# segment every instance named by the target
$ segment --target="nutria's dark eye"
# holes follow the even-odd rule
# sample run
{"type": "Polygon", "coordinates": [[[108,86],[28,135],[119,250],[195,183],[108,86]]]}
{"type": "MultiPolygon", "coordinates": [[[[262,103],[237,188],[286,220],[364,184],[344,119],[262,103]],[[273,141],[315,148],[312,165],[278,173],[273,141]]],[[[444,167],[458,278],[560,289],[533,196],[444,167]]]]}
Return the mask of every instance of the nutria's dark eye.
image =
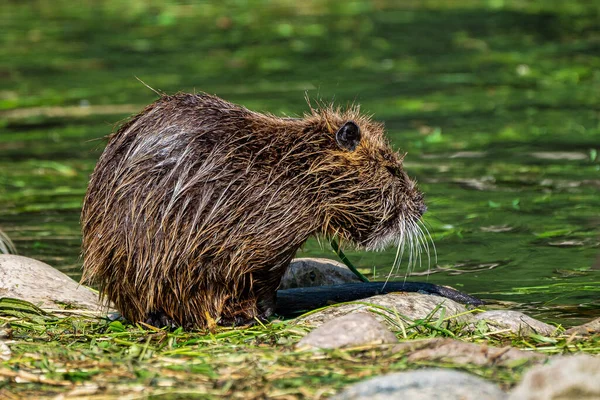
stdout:
{"type": "Polygon", "coordinates": [[[386,166],[386,168],[390,174],[396,177],[401,177],[402,175],[402,171],[399,167],[395,166],[386,166]]]}
{"type": "Polygon", "coordinates": [[[336,133],[336,140],[339,146],[348,150],[354,151],[360,141],[361,137],[361,133],[359,128],[357,124],[351,121],[347,121],[336,133]]]}

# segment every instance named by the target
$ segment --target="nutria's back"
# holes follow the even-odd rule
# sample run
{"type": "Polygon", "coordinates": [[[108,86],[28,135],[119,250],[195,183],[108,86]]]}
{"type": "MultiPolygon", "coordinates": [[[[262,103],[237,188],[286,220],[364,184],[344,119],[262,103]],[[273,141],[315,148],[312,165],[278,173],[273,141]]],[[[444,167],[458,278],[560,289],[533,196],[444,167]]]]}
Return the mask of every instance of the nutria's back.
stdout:
{"type": "Polygon", "coordinates": [[[368,249],[382,248],[409,230],[425,210],[421,195],[402,169],[401,158],[392,151],[384,137],[382,126],[359,114],[357,107],[342,111],[330,108],[314,110],[300,119],[282,118],[257,113],[206,94],[179,94],[161,98],[133,118],[112,135],[91,177],[82,212],[84,281],[98,284],[102,293],[131,321],[148,321],[155,324],[172,323],[189,327],[202,328],[216,323],[229,324],[268,316],[273,312],[275,291],[282,275],[298,248],[313,234],[338,235],[341,239],[368,249]]]}

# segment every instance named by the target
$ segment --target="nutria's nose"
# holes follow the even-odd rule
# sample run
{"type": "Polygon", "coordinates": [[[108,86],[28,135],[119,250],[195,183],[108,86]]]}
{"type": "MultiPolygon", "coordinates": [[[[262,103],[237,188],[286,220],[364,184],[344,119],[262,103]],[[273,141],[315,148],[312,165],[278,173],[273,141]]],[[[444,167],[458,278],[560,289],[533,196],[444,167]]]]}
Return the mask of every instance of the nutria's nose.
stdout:
{"type": "Polygon", "coordinates": [[[417,207],[417,211],[421,217],[427,210],[427,206],[425,205],[423,193],[417,191],[416,195],[414,197],[414,202],[416,203],[417,207]]]}

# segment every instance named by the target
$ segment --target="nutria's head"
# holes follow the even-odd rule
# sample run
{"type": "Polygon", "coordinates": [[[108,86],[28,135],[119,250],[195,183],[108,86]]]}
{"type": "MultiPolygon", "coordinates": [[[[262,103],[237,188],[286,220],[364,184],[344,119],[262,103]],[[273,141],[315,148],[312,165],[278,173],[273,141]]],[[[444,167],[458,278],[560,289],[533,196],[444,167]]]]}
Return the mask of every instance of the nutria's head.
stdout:
{"type": "Polygon", "coordinates": [[[325,149],[317,162],[311,165],[310,173],[319,174],[327,189],[322,232],[327,235],[336,235],[368,250],[381,249],[392,243],[399,243],[420,230],[417,223],[426,210],[422,194],[403,169],[403,156],[392,149],[384,134],[383,125],[360,113],[357,106],[344,111],[331,108],[315,110],[305,118],[306,130],[321,137],[321,149],[325,149]]]}

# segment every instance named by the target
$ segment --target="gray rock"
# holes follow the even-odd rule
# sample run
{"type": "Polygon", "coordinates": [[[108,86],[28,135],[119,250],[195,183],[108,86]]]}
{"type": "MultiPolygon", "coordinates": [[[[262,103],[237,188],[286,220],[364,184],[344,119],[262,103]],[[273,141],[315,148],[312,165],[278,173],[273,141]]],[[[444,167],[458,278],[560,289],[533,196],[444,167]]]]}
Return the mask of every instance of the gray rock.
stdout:
{"type": "Polygon", "coordinates": [[[345,347],[352,347],[364,345],[397,343],[399,339],[391,332],[386,327],[370,314],[365,312],[357,312],[336,318],[322,325],[311,332],[299,341],[296,347],[301,349],[308,348],[320,348],[329,349],[345,347]]]}
{"type": "Polygon", "coordinates": [[[3,342],[5,341],[0,340],[0,361],[8,361],[11,357],[12,354],[10,348],[3,342]]]}
{"type": "Polygon", "coordinates": [[[487,366],[501,366],[512,367],[515,365],[522,365],[526,363],[536,363],[543,362],[547,357],[539,353],[522,351],[516,348],[508,347],[500,348],[481,344],[469,343],[449,338],[435,338],[431,339],[407,341],[393,346],[391,350],[395,353],[406,353],[408,363],[417,362],[432,361],[456,364],[487,366]]]}
{"type": "Polygon", "coordinates": [[[578,335],[587,336],[600,333],[600,318],[599,318],[585,324],[579,326],[573,327],[565,331],[565,335],[570,335],[574,334],[578,335]]]}
{"type": "MultiPolygon", "coordinates": [[[[393,325],[397,323],[408,324],[415,320],[428,318],[432,321],[437,321],[442,312],[447,320],[444,325],[451,325],[458,322],[462,323],[469,322],[473,318],[470,313],[453,318],[450,317],[467,312],[465,306],[446,298],[437,296],[417,293],[390,293],[390,294],[374,296],[355,302],[328,307],[322,310],[297,319],[298,323],[302,323],[314,326],[318,326],[337,317],[361,310],[366,311],[373,310],[377,311],[376,318],[381,321],[393,325]],[[442,306],[434,313],[432,312],[440,305],[442,306]]],[[[393,327],[398,330],[398,325],[393,327]]]]}
{"type": "Polygon", "coordinates": [[[12,336],[12,329],[9,323],[5,323],[4,325],[0,326],[0,340],[6,339],[10,339],[12,336]]]}
{"type": "Polygon", "coordinates": [[[509,400],[585,400],[600,399],[600,358],[584,354],[572,356],[557,356],[552,358],[549,364],[535,367],[526,372],[521,383],[511,392],[509,400]]]}
{"type": "Polygon", "coordinates": [[[285,289],[301,287],[309,287],[331,285],[360,282],[360,279],[343,264],[337,261],[321,258],[300,258],[292,261],[281,281],[279,289],[285,289]]]}
{"type": "Polygon", "coordinates": [[[0,255],[0,297],[10,297],[28,301],[44,309],[62,309],[66,305],[72,308],[96,311],[100,309],[98,295],[61,272],[43,262],[22,256],[12,255],[0,255]]]}
{"type": "Polygon", "coordinates": [[[395,373],[374,378],[353,385],[331,399],[338,400],[394,400],[399,399],[422,400],[495,400],[506,399],[506,394],[495,385],[471,374],[453,370],[428,368],[414,371],[395,373]]]}
{"type": "Polygon", "coordinates": [[[6,340],[11,338],[12,332],[9,324],[4,324],[6,325],[0,326],[0,361],[7,361],[10,359],[12,354],[10,349],[5,342],[6,340]]]}
{"type": "Polygon", "coordinates": [[[553,335],[557,333],[557,328],[553,326],[530,317],[519,311],[503,310],[491,310],[476,315],[472,325],[466,329],[473,330],[475,326],[479,321],[484,321],[491,330],[509,331],[511,333],[522,336],[527,336],[535,333],[547,336],[553,335]]]}

